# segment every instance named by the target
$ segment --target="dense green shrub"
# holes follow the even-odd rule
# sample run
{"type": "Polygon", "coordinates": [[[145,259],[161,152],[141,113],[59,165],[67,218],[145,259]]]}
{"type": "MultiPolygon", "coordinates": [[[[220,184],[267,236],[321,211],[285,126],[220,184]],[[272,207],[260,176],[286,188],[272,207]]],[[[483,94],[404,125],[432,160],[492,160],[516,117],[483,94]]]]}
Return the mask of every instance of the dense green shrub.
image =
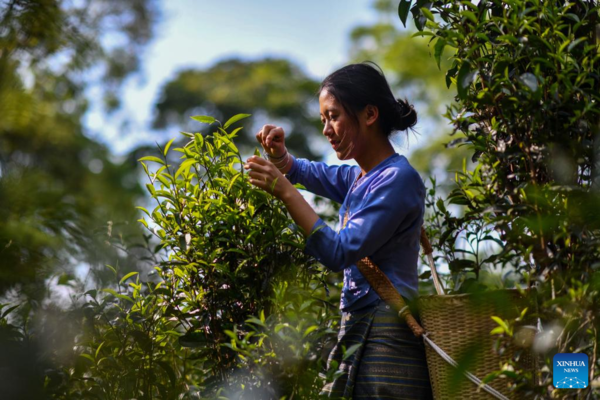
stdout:
{"type": "MultiPolygon", "coordinates": [[[[599,372],[598,351],[600,272],[600,207],[598,161],[600,153],[600,58],[598,52],[598,2],[589,0],[560,1],[554,0],[411,1],[401,0],[399,8],[400,17],[404,23],[411,11],[420,35],[429,36],[438,65],[445,49],[452,48],[451,67],[446,71],[447,83],[456,87],[456,101],[448,109],[447,117],[461,137],[457,144],[469,146],[476,169],[456,172],[457,187],[446,200],[430,201],[436,208],[438,225],[431,232],[440,255],[451,255],[446,259],[459,291],[477,287],[479,274],[483,269],[500,268],[526,287],[533,288],[538,297],[538,316],[547,328],[534,343],[546,366],[542,375],[543,382],[535,391],[536,396],[579,397],[598,395],[599,372]],[[586,352],[590,360],[590,388],[576,391],[553,390],[551,383],[552,357],[557,352],[586,352]],[[462,205],[465,211],[461,216],[447,211],[448,203],[462,205]]],[[[517,374],[505,374],[516,382],[524,376],[517,374]]]]}
{"type": "MultiPolygon", "coordinates": [[[[242,167],[241,157],[233,141],[239,128],[228,134],[226,130],[241,114],[209,135],[182,133],[190,140],[184,146],[170,150],[181,154],[181,159],[171,164],[167,159],[173,139],[162,149],[160,157],[148,156],[140,159],[151,182],[146,186],[156,206],[152,211],[139,207],[147,216],[141,222],[156,239],[147,243],[156,265],[147,280],[135,272],[123,275],[114,267],[115,286],[101,290],[92,290],[83,295],[83,332],[78,341],[76,363],[55,372],[62,378],[49,378],[49,390],[57,398],[147,399],[200,398],[316,398],[325,378],[318,377],[328,353],[328,344],[335,335],[338,311],[325,291],[324,272],[314,260],[302,252],[304,237],[288,217],[282,204],[268,193],[252,187],[242,167]]],[[[201,122],[215,123],[211,117],[194,117],[201,122]]]]}

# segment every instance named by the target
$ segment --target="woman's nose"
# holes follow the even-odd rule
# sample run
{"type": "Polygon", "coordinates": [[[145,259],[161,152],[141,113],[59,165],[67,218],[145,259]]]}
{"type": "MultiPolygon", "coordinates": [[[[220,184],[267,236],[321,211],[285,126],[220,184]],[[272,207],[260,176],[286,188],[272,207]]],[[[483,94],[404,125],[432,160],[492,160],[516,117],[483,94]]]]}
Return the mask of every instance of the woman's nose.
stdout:
{"type": "Polygon", "coordinates": [[[331,125],[329,121],[326,121],[323,128],[323,134],[326,136],[328,136],[332,134],[333,132],[331,125]]]}

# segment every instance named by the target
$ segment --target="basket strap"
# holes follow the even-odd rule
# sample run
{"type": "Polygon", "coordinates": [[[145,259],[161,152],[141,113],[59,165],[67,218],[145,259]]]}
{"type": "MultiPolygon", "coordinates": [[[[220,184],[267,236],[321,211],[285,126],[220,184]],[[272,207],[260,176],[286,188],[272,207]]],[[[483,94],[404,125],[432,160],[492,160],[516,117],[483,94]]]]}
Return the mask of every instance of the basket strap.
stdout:
{"type": "MultiPolygon", "coordinates": [[[[431,340],[425,331],[415,319],[410,312],[409,308],[403,298],[393,285],[389,279],[381,270],[369,257],[365,257],[357,262],[358,269],[382,300],[394,309],[400,317],[404,319],[411,330],[416,337],[420,337],[446,361],[454,367],[458,367],[458,363],[431,340]]],[[[437,276],[432,256],[432,249],[423,227],[421,233],[421,243],[424,249],[424,253],[428,256],[434,280],[437,278],[436,290],[441,294],[445,294],[437,276]]],[[[510,400],[492,387],[486,384],[482,384],[481,380],[467,370],[463,372],[467,378],[487,392],[498,399],[503,400],[510,400]]],[[[348,208],[345,213],[343,222],[342,229],[346,226],[348,219],[348,208]]]]}
{"type": "Polygon", "coordinates": [[[424,226],[421,226],[421,232],[420,241],[423,251],[423,252],[427,259],[429,264],[435,288],[438,295],[444,295],[445,291],[442,284],[435,265],[432,254],[433,253],[433,249],[426,233],[424,226]]]}

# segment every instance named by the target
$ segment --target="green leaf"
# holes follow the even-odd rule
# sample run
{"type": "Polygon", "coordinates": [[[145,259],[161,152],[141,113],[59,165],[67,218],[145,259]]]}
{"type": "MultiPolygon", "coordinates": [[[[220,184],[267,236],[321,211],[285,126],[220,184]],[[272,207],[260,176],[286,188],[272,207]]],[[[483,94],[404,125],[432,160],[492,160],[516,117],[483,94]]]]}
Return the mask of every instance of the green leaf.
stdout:
{"type": "Polygon", "coordinates": [[[104,265],[108,268],[115,274],[115,278],[117,275],[117,270],[113,267],[109,265],[104,265]]]}
{"type": "Polygon", "coordinates": [[[462,15],[473,22],[473,23],[477,24],[478,22],[476,15],[472,12],[467,10],[465,10],[461,12],[461,16],[462,15]]]}
{"type": "Polygon", "coordinates": [[[577,46],[580,43],[588,39],[585,37],[581,37],[572,42],[568,45],[567,50],[569,52],[571,52],[573,48],[577,46]]]}
{"type": "Polygon", "coordinates": [[[416,3],[418,4],[411,9],[411,13],[413,14],[413,20],[417,29],[421,31],[424,29],[427,19],[423,14],[418,6],[419,2],[416,3]]]}
{"type": "Polygon", "coordinates": [[[159,163],[163,165],[165,165],[165,162],[161,159],[157,157],[153,156],[146,156],[139,159],[138,162],[145,161],[151,161],[159,163]]]}
{"type": "Polygon", "coordinates": [[[63,285],[70,286],[69,281],[73,280],[73,278],[71,275],[64,273],[59,278],[57,284],[59,285],[63,285]]]}
{"type": "Polygon", "coordinates": [[[174,138],[170,140],[165,147],[164,152],[164,156],[166,156],[171,145],[175,139],[176,138],[174,138]]]}
{"type": "Polygon", "coordinates": [[[431,276],[431,270],[430,272],[429,270],[424,272],[418,276],[419,279],[423,279],[425,280],[430,278],[431,276]]]}
{"type": "Polygon", "coordinates": [[[231,189],[235,183],[237,179],[242,175],[240,174],[236,174],[231,181],[228,186],[227,191],[228,195],[230,193],[231,189]]]}
{"type": "Polygon", "coordinates": [[[439,69],[441,69],[441,57],[443,53],[443,51],[446,45],[446,40],[442,38],[438,38],[438,39],[435,44],[434,49],[434,57],[437,63],[439,69]]]}
{"type": "Polygon", "coordinates": [[[202,149],[204,145],[204,140],[203,136],[199,133],[196,133],[194,136],[195,144],[198,151],[199,153],[200,151],[200,149],[202,149]]]}
{"type": "Polygon", "coordinates": [[[20,306],[20,304],[13,306],[9,308],[3,312],[1,318],[5,318],[8,315],[14,310],[20,306]]]}
{"type": "Polygon", "coordinates": [[[306,329],[303,335],[303,338],[306,338],[309,334],[318,329],[318,326],[316,325],[314,325],[306,329]]]}
{"type": "Polygon", "coordinates": [[[146,208],[139,206],[136,207],[136,208],[142,211],[148,215],[149,216],[151,216],[149,212],[146,208]]]}
{"type": "Polygon", "coordinates": [[[266,327],[265,323],[259,319],[255,317],[254,317],[247,319],[246,322],[247,323],[255,324],[261,326],[266,327]]]}
{"type": "Polygon", "coordinates": [[[169,188],[171,184],[172,183],[168,181],[163,174],[160,174],[156,176],[161,183],[167,188],[169,188]]]}
{"type": "Polygon", "coordinates": [[[251,114],[237,114],[229,119],[224,125],[223,128],[226,129],[234,123],[240,120],[247,118],[251,116],[251,114]]]}
{"type": "Polygon", "coordinates": [[[97,359],[102,347],[105,343],[106,342],[102,342],[97,349],[95,353],[95,358],[97,359]]]}
{"type": "Polygon", "coordinates": [[[149,171],[145,163],[143,162],[141,162],[141,163],[143,167],[143,168],[148,176],[150,175],[149,171]]]}
{"type": "Polygon", "coordinates": [[[500,327],[497,327],[491,330],[490,333],[492,335],[499,334],[503,334],[505,332],[504,328],[500,327]]]}
{"type": "Polygon", "coordinates": [[[118,298],[129,301],[129,302],[134,303],[134,300],[128,296],[119,294],[115,290],[111,289],[102,289],[102,291],[110,294],[118,298]]]}
{"type": "Polygon", "coordinates": [[[353,345],[346,350],[343,355],[343,360],[346,360],[356,352],[362,345],[362,343],[358,343],[353,345]]]}
{"type": "MultiPolygon", "coordinates": [[[[176,267],[174,270],[175,275],[183,279],[187,278],[186,277],[185,273],[180,269],[176,267]]],[[[183,240],[183,246],[181,247],[185,248],[185,239],[183,236],[181,237],[183,240]]]]}
{"type": "Polygon", "coordinates": [[[509,327],[504,320],[496,316],[491,316],[491,320],[492,318],[505,332],[509,333],[509,327]]]}
{"type": "Polygon", "coordinates": [[[79,356],[85,358],[89,360],[93,363],[95,364],[95,360],[90,354],[82,353],[84,354],[80,354],[79,356]]]}
{"type": "Polygon", "coordinates": [[[148,190],[153,197],[155,196],[156,191],[153,185],[151,184],[146,184],[146,186],[148,190]]]}
{"type": "Polygon", "coordinates": [[[421,7],[420,9],[423,15],[428,19],[432,21],[434,21],[434,16],[432,12],[426,7],[421,7]]]}
{"type": "Polygon", "coordinates": [[[121,284],[127,280],[129,278],[133,276],[138,274],[138,272],[131,272],[127,274],[120,280],[119,284],[121,284]]]}
{"type": "Polygon", "coordinates": [[[466,98],[469,87],[473,81],[475,75],[475,71],[472,71],[468,62],[463,62],[460,69],[458,73],[457,82],[458,96],[462,99],[466,98]]]}
{"type": "Polygon", "coordinates": [[[230,138],[236,137],[237,132],[239,132],[242,128],[243,127],[239,127],[235,129],[229,134],[230,138]]]}
{"type": "Polygon", "coordinates": [[[445,77],[446,85],[448,89],[449,89],[452,83],[452,77],[453,79],[456,75],[458,70],[457,71],[457,67],[453,67],[446,72],[445,77]]]}
{"type": "Polygon", "coordinates": [[[435,36],[435,33],[430,31],[419,31],[410,36],[412,37],[410,38],[418,37],[435,36]]]}
{"type": "Polygon", "coordinates": [[[195,120],[202,123],[211,124],[216,122],[216,120],[214,117],[206,116],[192,116],[191,119],[195,120]]]}
{"type": "Polygon", "coordinates": [[[404,27],[406,27],[406,23],[411,4],[411,0],[401,0],[401,1],[398,7],[398,14],[400,19],[403,24],[404,27]]]}
{"type": "Polygon", "coordinates": [[[180,166],[177,171],[175,175],[175,180],[180,175],[185,172],[184,176],[187,175],[192,166],[196,163],[196,159],[191,158],[184,161],[180,166]]]}

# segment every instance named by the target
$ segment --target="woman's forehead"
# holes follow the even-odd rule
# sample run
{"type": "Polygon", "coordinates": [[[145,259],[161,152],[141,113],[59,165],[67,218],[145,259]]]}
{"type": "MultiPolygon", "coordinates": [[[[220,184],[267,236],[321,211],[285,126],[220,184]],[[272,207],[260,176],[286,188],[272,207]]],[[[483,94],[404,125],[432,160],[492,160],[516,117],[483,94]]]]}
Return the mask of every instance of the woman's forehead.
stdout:
{"type": "Polygon", "coordinates": [[[328,111],[338,110],[340,107],[339,103],[335,97],[332,94],[325,90],[322,90],[319,96],[319,102],[321,110],[321,112],[328,111]]]}

